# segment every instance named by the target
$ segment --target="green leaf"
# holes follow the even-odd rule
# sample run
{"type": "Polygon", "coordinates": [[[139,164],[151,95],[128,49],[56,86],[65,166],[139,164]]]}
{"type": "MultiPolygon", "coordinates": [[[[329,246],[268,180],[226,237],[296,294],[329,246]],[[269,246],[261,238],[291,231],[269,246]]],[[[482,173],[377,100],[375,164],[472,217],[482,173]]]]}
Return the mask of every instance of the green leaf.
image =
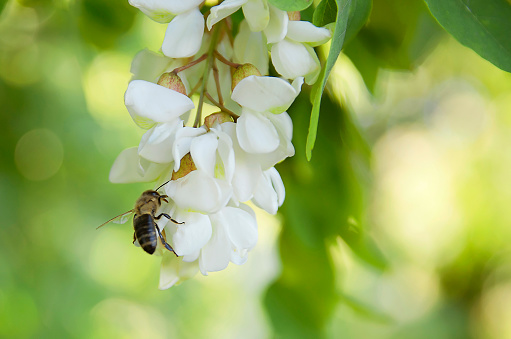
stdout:
{"type": "Polygon", "coordinates": [[[306,146],[306,155],[308,160],[310,161],[316,138],[319,118],[319,114],[322,94],[324,90],[328,76],[340,53],[344,42],[352,0],[336,0],[338,10],[336,18],[336,23],[326,64],[321,73],[317,82],[314,86],[313,92],[314,94],[311,99],[313,106],[311,114],[308,134],[306,146]]]}
{"type": "Polygon", "coordinates": [[[269,3],[282,10],[287,11],[299,11],[303,10],[307,8],[311,5],[313,1],[311,0],[268,0],[269,3]]]}
{"type": "Polygon", "coordinates": [[[336,20],[337,5],[335,0],[323,0],[317,7],[314,12],[313,17],[313,21],[312,21],[314,25],[319,27],[324,26],[336,20]]]}
{"type": "Polygon", "coordinates": [[[481,56],[503,70],[511,73],[511,2],[504,0],[473,0],[469,1],[465,0],[425,0],[432,14],[443,27],[462,44],[472,49],[481,56]]]}
{"type": "Polygon", "coordinates": [[[354,0],[350,10],[349,22],[346,35],[344,44],[347,44],[360,30],[364,26],[368,19],[371,12],[372,6],[372,0],[354,0]]]}
{"type": "Polygon", "coordinates": [[[412,1],[403,6],[403,0],[373,0],[372,9],[367,24],[350,40],[350,33],[351,21],[346,37],[343,53],[349,57],[360,73],[369,91],[373,92],[379,70],[383,68],[388,69],[411,70],[418,66],[439,40],[444,32],[429,12],[425,3],[421,1],[412,1]]]}

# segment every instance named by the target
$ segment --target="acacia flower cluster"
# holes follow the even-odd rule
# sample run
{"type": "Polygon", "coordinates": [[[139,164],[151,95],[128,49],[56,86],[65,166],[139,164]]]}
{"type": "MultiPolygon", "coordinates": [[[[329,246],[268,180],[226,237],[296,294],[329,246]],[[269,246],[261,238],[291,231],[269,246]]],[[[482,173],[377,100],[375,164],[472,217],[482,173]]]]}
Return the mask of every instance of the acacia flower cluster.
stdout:
{"type": "Polygon", "coordinates": [[[132,68],[133,77],[125,93],[125,104],[134,122],[146,131],[137,147],[126,149],[116,159],[110,173],[110,181],[118,183],[143,182],[169,183],[162,188],[169,197],[169,203],[164,203],[157,213],[167,213],[183,224],[176,224],[163,217],[156,222],[179,257],[166,250],[159,244],[156,252],[163,256],[160,279],[160,289],[165,289],[191,277],[199,271],[204,274],[225,269],[229,263],[242,264],[247,260],[248,253],[257,244],[258,232],[254,210],[247,205],[248,201],[274,215],[284,201],[285,189],[275,165],[295,153],[292,141],[292,120],[286,111],[300,92],[303,82],[314,83],[320,71],[320,64],[312,47],[330,39],[330,31],[300,20],[299,12],[287,13],[262,0],[226,0],[208,10],[201,0],[129,0],[131,4],[156,21],[168,25],[160,53],[143,50],[133,59],[132,68]],[[245,17],[234,36],[231,14],[241,8],[245,17]],[[203,117],[204,104],[218,107],[218,112],[203,117]],[[268,76],[270,58],[280,77],[268,76]]]}

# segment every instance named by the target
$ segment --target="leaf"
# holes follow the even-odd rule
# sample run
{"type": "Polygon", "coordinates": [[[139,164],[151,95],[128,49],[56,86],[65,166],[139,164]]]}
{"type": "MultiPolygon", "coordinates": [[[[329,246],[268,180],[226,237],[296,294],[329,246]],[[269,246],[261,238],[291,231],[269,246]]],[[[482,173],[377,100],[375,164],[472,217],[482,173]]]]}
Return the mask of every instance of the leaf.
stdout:
{"type": "Polygon", "coordinates": [[[315,26],[321,27],[326,25],[336,20],[337,5],[335,0],[323,0],[317,7],[314,12],[313,17],[313,21],[312,21],[315,26]]]}
{"type": "Polygon", "coordinates": [[[311,0],[269,0],[267,1],[276,7],[284,11],[299,11],[303,10],[307,8],[311,5],[313,1],[311,0]]]}
{"type": "Polygon", "coordinates": [[[383,68],[388,69],[411,70],[418,66],[439,40],[442,35],[443,31],[436,21],[429,12],[425,3],[421,1],[410,2],[403,6],[403,0],[373,0],[371,13],[368,22],[358,33],[355,37],[350,38],[351,21],[345,40],[345,46],[342,52],[349,57],[360,73],[369,91],[373,93],[379,69],[383,68]]]}
{"type": "Polygon", "coordinates": [[[312,100],[313,106],[311,114],[309,128],[306,145],[306,155],[308,160],[310,161],[316,138],[319,118],[319,114],[322,94],[324,90],[328,76],[340,53],[344,42],[352,0],[336,0],[338,11],[337,10],[336,22],[329,53],[326,64],[321,73],[318,80],[314,86],[312,100]]]}
{"type": "Polygon", "coordinates": [[[372,6],[372,0],[354,0],[350,10],[349,22],[346,35],[344,44],[347,44],[360,30],[364,26],[368,19],[371,12],[372,6]]]}
{"type": "Polygon", "coordinates": [[[443,27],[448,32],[453,36],[462,44],[470,48],[484,58],[505,71],[511,72],[511,2],[504,0],[425,0],[432,14],[443,27]]]}

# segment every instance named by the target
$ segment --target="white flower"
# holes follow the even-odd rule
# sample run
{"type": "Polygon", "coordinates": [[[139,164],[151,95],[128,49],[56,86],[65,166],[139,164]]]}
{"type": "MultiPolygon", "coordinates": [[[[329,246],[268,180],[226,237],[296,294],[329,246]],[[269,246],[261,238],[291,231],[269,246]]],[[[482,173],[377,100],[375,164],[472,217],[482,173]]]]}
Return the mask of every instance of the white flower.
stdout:
{"type": "Polygon", "coordinates": [[[171,122],[178,118],[185,113],[195,107],[191,99],[185,95],[175,91],[144,80],[132,80],[129,84],[125,94],[125,104],[135,123],[141,127],[146,129],[150,128],[157,123],[171,122]]]}
{"type": "Polygon", "coordinates": [[[207,20],[207,26],[210,31],[212,26],[223,19],[235,12],[240,8],[242,8],[245,18],[252,31],[261,31],[267,26],[270,18],[269,5],[266,0],[225,0],[220,4],[211,8],[211,12],[207,20]]]}
{"type": "Polygon", "coordinates": [[[291,143],[292,123],[287,114],[282,113],[287,110],[299,93],[304,78],[298,78],[291,84],[281,78],[269,77],[249,76],[238,83],[232,94],[232,99],[242,106],[242,113],[237,122],[236,131],[237,139],[242,149],[248,153],[263,154],[270,154],[283,146],[291,153],[278,161],[294,154],[294,149],[290,149],[291,143]]]}
{"type": "Polygon", "coordinates": [[[283,204],[285,196],[285,188],[279,173],[274,167],[264,171],[262,180],[259,181],[254,193],[252,200],[256,206],[260,207],[270,214],[276,214],[279,207],[283,204]]]}
{"type": "Polygon", "coordinates": [[[316,81],[321,69],[321,65],[313,47],[324,43],[330,39],[331,34],[329,30],[325,28],[319,28],[306,21],[288,21],[285,38],[280,40],[267,38],[269,43],[274,42],[271,48],[271,56],[272,62],[277,72],[287,79],[294,79],[298,77],[305,77],[305,81],[310,85],[316,81]]]}
{"type": "Polygon", "coordinates": [[[260,32],[252,32],[249,28],[247,21],[243,20],[240,25],[238,33],[234,40],[234,62],[242,64],[249,63],[256,67],[262,75],[267,75],[268,73],[269,53],[267,49],[267,43],[264,35],[260,32]]]}
{"type": "Polygon", "coordinates": [[[198,7],[202,2],[202,0],[129,0],[131,5],[138,8],[145,14],[155,21],[162,23],[169,23],[162,46],[162,51],[166,56],[174,58],[182,58],[189,57],[195,54],[200,48],[204,31],[204,18],[198,7]]]}
{"type": "Polygon", "coordinates": [[[137,147],[132,147],[122,151],[113,163],[109,176],[109,180],[113,183],[151,182],[156,180],[170,170],[170,166],[166,164],[159,164],[145,160],[138,155],[137,147]]]}

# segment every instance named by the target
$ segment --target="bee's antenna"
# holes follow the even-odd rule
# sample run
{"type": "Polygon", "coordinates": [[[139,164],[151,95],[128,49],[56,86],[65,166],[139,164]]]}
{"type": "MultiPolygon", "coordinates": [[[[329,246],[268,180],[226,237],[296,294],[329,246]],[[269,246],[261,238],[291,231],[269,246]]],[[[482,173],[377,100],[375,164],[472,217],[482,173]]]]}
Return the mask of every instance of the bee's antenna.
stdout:
{"type": "Polygon", "coordinates": [[[157,191],[162,187],[171,181],[172,180],[169,180],[167,181],[161,185],[156,189],[154,190],[157,191]]]}

